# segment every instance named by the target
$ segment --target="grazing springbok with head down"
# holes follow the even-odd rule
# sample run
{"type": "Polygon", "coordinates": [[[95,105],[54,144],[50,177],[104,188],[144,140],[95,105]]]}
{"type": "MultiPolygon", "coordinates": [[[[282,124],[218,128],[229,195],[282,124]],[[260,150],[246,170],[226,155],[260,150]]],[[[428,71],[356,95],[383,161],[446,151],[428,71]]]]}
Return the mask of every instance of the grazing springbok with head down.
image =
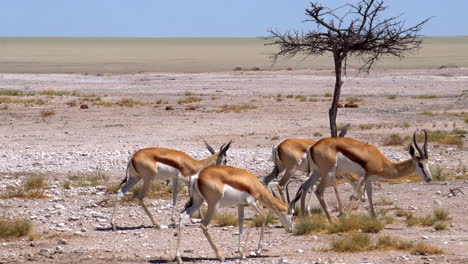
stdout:
{"type": "Polygon", "coordinates": [[[253,173],[247,170],[228,166],[209,166],[200,171],[198,175],[193,176],[190,180],[190,199],[181,215],[179,226],[177,250],[176,255],[176,259],[178,263],[182,263],[181,254],[182,226],[187,222],[192,214],[206,201],[208,205],[207,211],[203,220],[200,226],[205,236],[215,252],[220,261],[224,261],[225,258],[212,239],[209,233],[207,227],[213,217],[220,206],[225,207],[237,205],[238,209],[239,232],[238,249],[242,258],[246,258],[244,251],[241,247],[242,234],[243,230],[244,206],[252,206],[262,218],[262,224],[259,242],[256,253],[260,255],[266,220],[266,217],[258,201],[272,210],[279,218],[287,232],[292,232],[292,214],[287,214],[288,209],[287,204],[274,197],[262,184],[253,173]]]}
{"type": "MultiPolygon", "coordinates": [[[[423,150],[419,147],[416,141],[416,131],[413,135],[413,143],[408,150],[412,158],[401,162],[395,162],[390,160],[385,156],[374,146],[354,139],[335,137],[322,139],[310,148],[307,154],[312,173],[311,180],[312,187],[320,177],[320,181],[315,192],[318,199],[329,221],[333,220],[332,219],[323,198],[324,190],[329,180],[333,179],[335,173],[354,173],[359,175],[355,189],[350,198],[351,204],[348,210],[348,215],[353,205],[353,201],[358,199],[361,194],[361,190],[365,182],[380,178],[389,179],[396,179],[408,176],[414,173],[426,182],[430,182],[432,178],[428,165],[427,133],[424,129],[425,136],[423,150]],[[419,157],[415,153],[415,148],[419,151],[419,157]]],[[[369,184],[367,193],[372,212],[373,212],[372,197],[372,191],[369,184]]]]}
{"type": "MultiPolygon", "coordinates": [[[[307,150],[317,142],[316,140],[308,139],[303,139],[289,138],[291,139],[286,139],[272,149],[272,159],[274,163],[273,171],[263,179],[263,183],[267,186],[274,192],[272,186],[276,186],[282,200],[290,203],[290,207],[294,208],[296,202],[301,198],[301,215],[304,216],[306,210],[305,207],[305,200],[307,191],[314,186],[310,184],[310,180],[306,181],[300,188],[296,197],[292,202],[285,198],[284,193],[285,186],[287,185],[297,170],[305,172],[309,172],[309,165],[307,159],[307,150]],[[277,185],[272,182],[283,170],[284,174],[277,185]]],[[[338,202],[340,212],[343,213],[343,204],[337,188],[337,184],[334,179],[331,183],[333,186],[338,202]]],[[[354,185],[357,179],[356,175],[345,174],[342,176],[354,185]]]]}
{"type": "Polygon", "coordinates": [[[158,147],[141,149],[134,153],[128,163],[126,177],[123,181],[117,193],[114,209],[111,221],[112,229],[116,231],[115,218],[118,208],[118,204],[126,192],[142,179],[143,185],[138,195],[138,200],[141,205],[153,224],[160,229],[159,223],[155,221],[152,215],[143,201],[151,185],[154,180],[161,180],[172,179],[173,189],[173,205],[171,218],[174,223],[174,215],[176,204],[178,188],[178,183],[179,179],[188,183],[190,177],[198,172],[206,166],[215,165],[226,165],[226,153],[229,148],[232,141],[227,144],[220,147],[220,151],[216,152],[212,147],[205,142],[207,148],[213,156],[199,160],[194,159],[184,152],[176,150],[158,147]]]}

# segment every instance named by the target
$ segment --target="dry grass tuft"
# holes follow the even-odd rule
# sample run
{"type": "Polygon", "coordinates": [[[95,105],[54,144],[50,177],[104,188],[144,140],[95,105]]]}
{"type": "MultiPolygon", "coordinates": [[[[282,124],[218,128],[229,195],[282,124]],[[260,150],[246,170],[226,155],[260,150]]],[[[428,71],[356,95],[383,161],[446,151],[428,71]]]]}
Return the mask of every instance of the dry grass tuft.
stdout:
{"type": "Polygon", "coordinates": [[[400,134],[396,133],[393,133],[388,136],[389,137],[384,138],[383,146],[394,146],[403,145],[405,141],[404,138],[402,138],[400,134]]]}
{"type": "MultiPolygon", "coordinates": [[[[252,219],[251,223],[249,224],[253,227],[261,227],[262,223],[262,216],[261,218],[259,214],[256,214],[252,219]]],[[[275,216],[270,210],[266,215],[266,225],[271,224],[273,224],[277,222],[275,218],[275,216]]]]}
{"type": "Polygon", "coordinates": [[[28,235],[32,229],[32,225],[30,221],[26,219],[12,219],[14,220],[1,218],[0,221],[0,237],[3,238],[20,237],[28,235]]]}
{"type": "Polygon", "coordinates": [[[191,96],[183,99],[179,99],[177,102],[178,104],[182,104],[193,103],[202,101],[202,99],[198,97],[195,97],[191,96]]]}
{"type": "Polygon", "coordinates": [[[310,234],[315,231],[318,231],[326,229],[327,225],[326,221],[324,220],[320,214],[312,214],[298,220],[294,228],[295,228],[294,233],[296,235],[306,235],[310,234]]]}
{"type": "Polygon", "coordinates": [[[131,107],[139,105],[145,105],[146,103],[139,101],[128,98],[124,98],[122,99],[116,103],[116,105],[124,107],[131,107]]]}
{"type": "Polygon", "coordinates": [[[43,177],[39,176],[31,176],[18,187],[8,186],[6,192],[0,196],[1,199],[9,199],[13,198],[26,199],[31,199],[48,198],[44,194],[45,190],[48,186],[43,177]]]}
{"type": "Polygon", "coordinates": [[[371,246],[370,242],[370,237],[368,234],[360,233],[353,233],[343,238],[337,238],[333,239],[332,243],[332,247],[334,251],[341,252],[356,252],[368,250],[371,246]]]}
{"type": "Polygon", "coordinates": [[[245,110],[259,109],[258,108],[258,107],[254,105],[244,104],[240,105],[225,105],[221,106],[221,109],[215,112],[222,113],[226,113],[230,112],[239,113],[245,110]]]}
{"type": "Polygon", "coordinates": [[[43,118],[55,115],[57,113],[52,109],[44,109],[40,111],[41,118],[42,116],[43,118]]]}
{"type": "Polygon", "coordinates": [[[353,215],[346,217],[340,217],[338,222],[331,224],[327,229],[330,234],[336,233],[340,233],[360,230],[365,233],[377,233],[382,230],[385,224],[379,220],[367,214],[359,214],[357,215],[353,215]]]}
{"type": "Polygon", "coordinates": [[[362,102],[363,100],[362,98],[354,97],[348,97],[347,99],[346,97],[346,102],[350,104],[354,104],[358,102],[362,102]]]}
{"type": "Polygon", "coordinates": [[[422,242],[417,242],[416,245],[415,243],[411,249],[411,253],[414,254],[426,255],[427,254],[442,254],[443,252],[443,250],[439,248],[431,246],[422,242]]]}
{"type": "Polygon", "coordinates": [[[217,213],[213,218],[213,219],[219,227],[220,226],[237,226],[238,222],[238,217],[232,214],[231,214],[224,212],[222,213],[217,213]]]}
{"type": "Polygon", "coordinates": [[[439,98],[439,96],[435,95],[416,95],[418,96],[414,96],[411,98],[418,99],[430,99],[439,98]]]}

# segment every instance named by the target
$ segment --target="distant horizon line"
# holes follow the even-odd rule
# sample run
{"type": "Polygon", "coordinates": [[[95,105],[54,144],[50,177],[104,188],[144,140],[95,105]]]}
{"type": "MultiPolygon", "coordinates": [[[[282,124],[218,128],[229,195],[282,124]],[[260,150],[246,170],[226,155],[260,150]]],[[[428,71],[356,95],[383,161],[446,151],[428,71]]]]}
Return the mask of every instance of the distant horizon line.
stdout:
{"type": "MultiPolygon", "coordinates": [[[[0,38],[121,38],[136,39],[140,39],[145,38],[143,39],[164,38],[218,38],[267,38],[270,36],[171,36],[167,37],[163,36],[156,37],[128,36],[0,36],[0,38]]],[[[468,37],[468,35],[422,35],[422,37],[468,37]]]]}

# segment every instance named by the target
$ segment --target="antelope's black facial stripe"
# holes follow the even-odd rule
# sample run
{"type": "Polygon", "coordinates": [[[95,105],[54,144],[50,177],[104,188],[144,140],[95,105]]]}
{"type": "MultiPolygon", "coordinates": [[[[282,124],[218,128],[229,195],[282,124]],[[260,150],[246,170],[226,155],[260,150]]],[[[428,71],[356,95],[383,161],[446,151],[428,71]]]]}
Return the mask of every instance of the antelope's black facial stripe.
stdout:
{"type": "Polygon", "coordinates": [[[424,164],[422,162],[418,161],[418,165],[421,169],[423,173],[425,181],[426,179],[426,182],[429,178],[426,173],[424,169],[424,164]]]}

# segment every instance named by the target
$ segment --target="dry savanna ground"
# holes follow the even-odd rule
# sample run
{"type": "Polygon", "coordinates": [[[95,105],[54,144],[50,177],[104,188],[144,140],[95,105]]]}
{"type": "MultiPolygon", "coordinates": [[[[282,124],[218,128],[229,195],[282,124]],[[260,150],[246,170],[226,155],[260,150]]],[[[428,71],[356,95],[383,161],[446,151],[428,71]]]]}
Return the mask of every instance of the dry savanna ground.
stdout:
{"type": "MultiPolygon", "coordinates": [[[[233,143],[228,153],[228,164],[249,169],[262,178],[272,170],[271,148],[286,138],[321,138],[329,135],[327,114],[334,80],[330,71],[306,70],[280,71],[239,71],[206,73],[73,74],[0,74],[0,263],[133,263],[138,262],[171,263],[175,254],[177,231],[173,227],[156,230],[134,198],[139,188],[128,193],[117,217],[118,232],[110,231],[110,218],[117,184],[124,178],[127,159],[137,149],[154,146],[167,147],[182,150],[200,159],[208,155],[203,143],[204,139],[217,148],[231,139],[233,143]]],[[[259,257],[253,254],[259,236],[258,219],[252,210],[247,210],[245,233],[248,258],[239,261],[236,246],[238,235],[234,208],[222,209],[210,227],[213,238],[227,257],[227,263],[466,263],[468,259],[468,229],[467,202],[468,189],[466,136],[468,123],[467,94],[468,68],[444,68],[439,69],[379,70],[369,75],[357,75],[349,71],[342,91],[342,103],[356,104],[358,108],[340,108],[338,120],[339,125],[352,124],[347,136],[373,144],[394,161],[410,158],[406,148],[414,131],[426,128],[429,132],[429,158],[434,180],[430,183],[423,183],[412,177],[393,182],[377,182],[374,195],[378,216],[376,221],[367,217],[366,203],[362,203],[348,219],[336,219],[335,224],[329,224],[319,210],[306,219],[295,218],[295,230],[293,234],[286,233],[277,220],[272,216],[264,238],[263,252],[259,257]]],[[[214,263],[218,260],[196,224],[186,227],[183,234],[183,260],[187,263],[214,263]]],[[[171,202],[170,184],[156,181],[146,202],[157,219],[164,225],[170,225],[171,202]]],[[[336,202],[332,191],[326,190],[326,199],[337,217],[336,202]]],[[[187,192],[184,187],[179,193],[178,206],[179,212],[187,200],[187,192]]],[[[339,187],[343,198],[349,197],[352,187],[344,182],[339,187]]],[[[292,190],[305,178],[304,173],[297,173],[292,190]]],[[[313,197],[311,208],[318,208],[318,201],[313,197]]]]}

